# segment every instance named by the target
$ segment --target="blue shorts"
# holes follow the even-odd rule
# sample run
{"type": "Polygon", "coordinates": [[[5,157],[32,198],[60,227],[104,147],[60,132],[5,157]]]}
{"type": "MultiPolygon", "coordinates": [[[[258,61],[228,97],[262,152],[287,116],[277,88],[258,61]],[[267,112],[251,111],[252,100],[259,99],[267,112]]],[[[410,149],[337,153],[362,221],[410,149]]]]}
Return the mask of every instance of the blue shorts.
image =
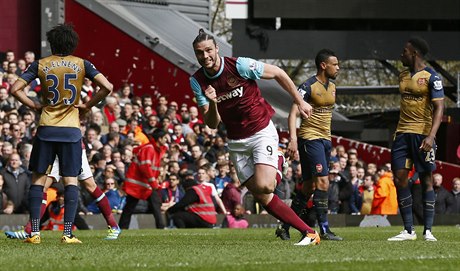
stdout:
{"type": "Polygon", "coordinates": [[[328,176],[329,168],[330,155],[332,146],[331,141],[325,139],[321,139],[307,140],[299,138],[298,145],[299,154],[301,163],[302,175],[303,181],[311,180],[315,176],[328,176]]]}
{"type": "Polygon", "coordinates": [[[34,172],[42,174],[50,174],[56,155],[59,157],[59,171],[61,176],[66,177],[75,177],[79,175],[82,167],[82,149],[81,140],[74,142],[64,142],[44,141],[39,139],[39,137],[35,137],[35,142],[34,142],[30,160],[29,169],[34,172]]]}
{"type": "Polygon", "coordinates": [[[397,134],[393,142],[391,153],[391,162],[392,170],[395,171],[401,169],[406,169],[410,170],[414,165],[417,172],[433,172],[436,168],[435,161],[436,143],[434,142],[432,150],[428,152],[423,151],[419,149],[423,140],[427,137],[424,135],[409,133],[403,133],[401,134],[397,134]]]}

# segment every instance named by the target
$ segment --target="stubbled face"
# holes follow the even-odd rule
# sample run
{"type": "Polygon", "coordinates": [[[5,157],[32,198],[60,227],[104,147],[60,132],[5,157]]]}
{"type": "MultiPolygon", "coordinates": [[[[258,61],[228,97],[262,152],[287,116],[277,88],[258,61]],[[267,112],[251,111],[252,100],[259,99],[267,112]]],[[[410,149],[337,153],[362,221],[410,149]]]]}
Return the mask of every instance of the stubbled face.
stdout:
{"type": "Polygon", "coordinates": [[[340,68],[339,67],[339,62],[336,56],[331,56],[323,63],[325,63],[325,67],[324,67],[326,74],[327,78],[332,79],[336,79],[337,76],[340,68]]]}
{"type": "Polygon", "coordinates": [[[213,40],[206,40],[197,43],[194,45],[194,49],[195,55],[197,59],[200,64],[206,71],[210,73],[217,72],[220,66],[220,59],[218,54],[219,48],[215,45],[213,40]]]}

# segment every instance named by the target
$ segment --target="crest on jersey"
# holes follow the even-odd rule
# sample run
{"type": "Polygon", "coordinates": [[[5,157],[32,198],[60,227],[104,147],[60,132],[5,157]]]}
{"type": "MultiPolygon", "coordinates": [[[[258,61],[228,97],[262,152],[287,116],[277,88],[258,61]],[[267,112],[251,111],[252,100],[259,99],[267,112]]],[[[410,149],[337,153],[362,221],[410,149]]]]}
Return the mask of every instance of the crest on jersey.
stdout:
{"type": "Polygon", "coordinates": [[[230,75],[228,76],[227,77],[227,84],[232,88],[236,87],[237,86],[239,82],[238,78],[234,77],[236,76],[230,75]]]}
{"type": "Polygon", "coordinates": [[[426,85],[427,80],[425,79],[427,78],[420,78],[417,80],[417,84],[420,85],[426,85]]]}
{"type": "Polygon", "coordinates": [[[249,63],[249,69],[252,70],[258,70],[259,68],[259,63],[255,60],[251,60],[249,63]]]}
{"type": "Polygon", "coordinates": [[[323,167],[322,164],[318,164],[317,163],[316,168],[317,173],[321,173],[323,171],[323,167]]]}

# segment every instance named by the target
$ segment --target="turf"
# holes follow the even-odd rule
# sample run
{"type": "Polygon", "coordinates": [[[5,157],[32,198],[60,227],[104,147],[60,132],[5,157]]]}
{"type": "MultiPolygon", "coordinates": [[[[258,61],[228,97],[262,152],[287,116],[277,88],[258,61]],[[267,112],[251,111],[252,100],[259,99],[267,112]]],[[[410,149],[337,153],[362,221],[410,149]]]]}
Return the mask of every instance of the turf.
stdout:
{"type": "Polygon", "coordinates": [[[453,226],[437,226],[433,231],[439,242],[429,242],[423,241],[420,228],[416,228],[419,239],[415,241],[397,242],[389,242],[385,239],[400,232],[400,227],[370,228],[336,228],[335,232],[345,238],[343,242],[323,241],[319,246],[309,247],[300,247],[292,245],[301,237],[299,233],[292,231],[292,241],[282,241],[274,237],[274,229],[259,229],[237,230],[224,229],[194,230],[125,230],[118,241],[104,241],[105,231],[76,231],[75,233],[84,244],[60,244],[60,232],[42,232],[42,243],[38,245],[26,244],[17,240],[10,240],[3,236],[0,244],[1,270],[158,270],[325,270],[431,270],[457,270],[460,265],[460,228],[453,226]]]}

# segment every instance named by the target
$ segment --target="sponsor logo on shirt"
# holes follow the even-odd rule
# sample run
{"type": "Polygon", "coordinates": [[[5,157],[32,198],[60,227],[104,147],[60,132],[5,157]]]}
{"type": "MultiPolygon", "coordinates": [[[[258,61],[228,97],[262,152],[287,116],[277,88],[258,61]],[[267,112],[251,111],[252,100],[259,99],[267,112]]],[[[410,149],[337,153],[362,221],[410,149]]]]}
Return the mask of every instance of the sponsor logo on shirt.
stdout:
{"type": "Polygon", "coordinates": [[[241,86],[217,97],[217,102],[219,103],[226,100],[232,99],[236,97],[240,98],[241,97],[243,96],[243,87],[241,86]]]}
{"type": "Polygon", "coordinates": [[[329,106],[331,107],[314,107],[313,110],[314,113],[331,113],[333,109],[333,106],[329,106]]]}
{"type": "Polygon", "coordinates": [[[402,94],[401,96],[403,100],[406,100],[419,101],[419,102],[423,100],[423,97],[417,96],[410,94],[402,94]]]}

